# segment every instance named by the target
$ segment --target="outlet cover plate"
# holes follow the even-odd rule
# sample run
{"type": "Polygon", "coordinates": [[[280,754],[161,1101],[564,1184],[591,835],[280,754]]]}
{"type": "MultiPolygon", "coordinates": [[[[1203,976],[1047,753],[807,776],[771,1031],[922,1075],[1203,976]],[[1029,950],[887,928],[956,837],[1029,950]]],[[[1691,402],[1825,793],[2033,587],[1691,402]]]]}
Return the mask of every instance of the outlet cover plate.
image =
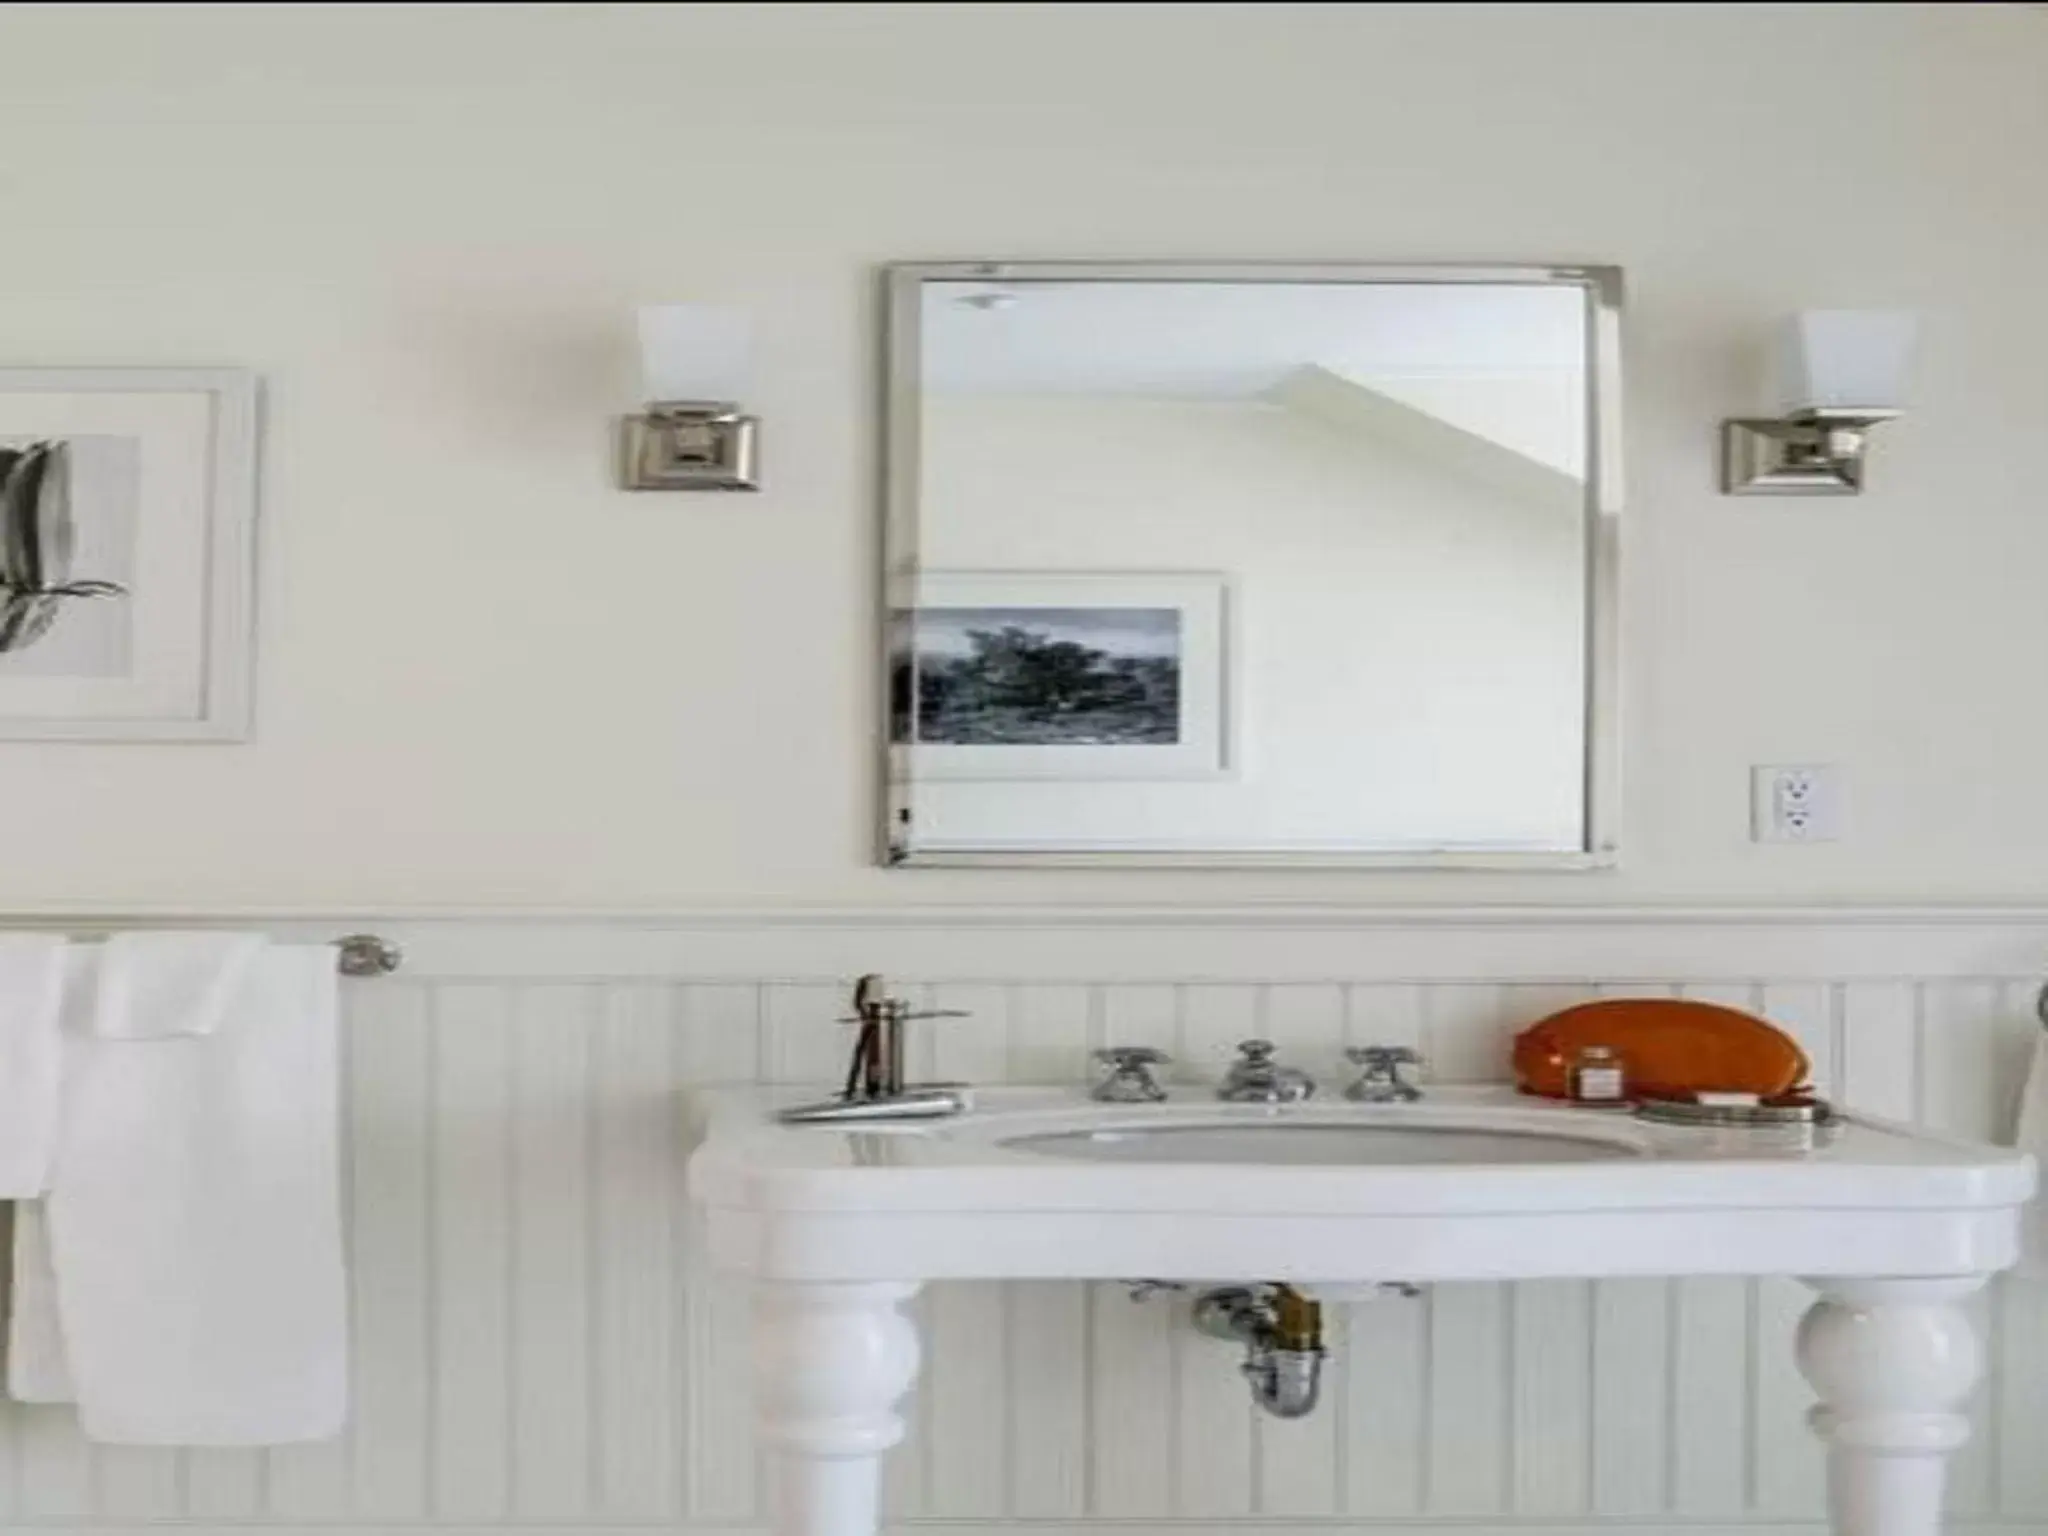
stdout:
{"type": "Polygon", "coordinates": [[[1830,764],[1779,764],[1753,766],[1751,786],[1751,840],[1762,843],[1810,843],[1838,841],[1842,834],[1842,797],[1840,768],[1830,764]]]}

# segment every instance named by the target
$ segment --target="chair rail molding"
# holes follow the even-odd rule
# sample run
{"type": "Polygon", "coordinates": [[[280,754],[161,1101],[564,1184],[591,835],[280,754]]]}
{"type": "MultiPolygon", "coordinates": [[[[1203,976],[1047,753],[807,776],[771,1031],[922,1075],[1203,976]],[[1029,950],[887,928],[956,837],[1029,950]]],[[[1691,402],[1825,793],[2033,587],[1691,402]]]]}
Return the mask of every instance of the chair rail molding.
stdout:
{"type": "Polygon", "coordinates": [[[978,979],[1061,971],[1112,979],[1248,979],[1287,974],[1425,980],[1558,980],[1683,974],[1820,978],[2008,974],[2048,968],[2048,904],[1925,906],[1635,905],[1340,906],[1261,903],[1232,905],[876,906],[545,911],[418,908],[139,908],[123,911],[51,905],[0,916],[0,928],[64,928],[86,935],[127,927],[250,925],[303,941],[370,924],[405,946],[408,969],[419,977],[624,975],[716,977],[851,975],[878,968],[941,978],[978,979]]]}

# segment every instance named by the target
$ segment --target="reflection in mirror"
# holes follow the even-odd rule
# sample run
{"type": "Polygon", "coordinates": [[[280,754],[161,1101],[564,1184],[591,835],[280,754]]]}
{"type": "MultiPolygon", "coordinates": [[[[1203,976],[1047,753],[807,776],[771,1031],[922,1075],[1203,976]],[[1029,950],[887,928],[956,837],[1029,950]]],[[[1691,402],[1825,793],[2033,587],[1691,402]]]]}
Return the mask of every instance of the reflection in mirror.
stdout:
{"type": "Polygon", "coordinates": [[[896,863],[1159,859],[1182,862],[1599,863],[1610,850],[1615,275],[1606,269],[1214,270],[1019,266],[898,268],[891,293],[889,858],[896,863]]]}

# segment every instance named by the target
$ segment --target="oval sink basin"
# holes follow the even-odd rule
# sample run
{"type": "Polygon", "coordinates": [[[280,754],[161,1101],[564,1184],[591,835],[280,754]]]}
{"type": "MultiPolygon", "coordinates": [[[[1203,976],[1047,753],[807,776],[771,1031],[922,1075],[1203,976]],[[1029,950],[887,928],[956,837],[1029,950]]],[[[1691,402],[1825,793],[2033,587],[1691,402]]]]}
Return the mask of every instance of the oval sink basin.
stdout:
{"type": "Polygon", "coordinates": [[[1272,1123],[1092,1128],[1027,1134],[1004,1140],[1001,1145],[1015,1151],[1068,1160],[1161,1163],[1320,1165],[1527,1164],[1616,1160],[1642,1156],[1634,1146],[1588,1137],[1497,1129],[1341,1124],[1272,1123]]]}

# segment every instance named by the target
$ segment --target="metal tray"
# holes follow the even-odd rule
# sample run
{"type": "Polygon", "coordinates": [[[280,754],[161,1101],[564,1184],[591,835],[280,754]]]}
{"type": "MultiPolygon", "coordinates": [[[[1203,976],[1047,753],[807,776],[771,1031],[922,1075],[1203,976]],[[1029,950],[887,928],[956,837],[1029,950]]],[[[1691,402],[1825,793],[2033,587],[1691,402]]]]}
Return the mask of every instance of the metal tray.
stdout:
{"type": "Polygon", "coordinates": [[[1837,1121],[1837,1112],[1825,1101],[1816,1099],[1805,1103],[1777,1105],[1764,1104],[1748,1105],[1702,1104],[1686,1100],[1646,1099],[1637,1104],[1634,1111],[1636,1117],[1658,1124],[1723,1127],[1748,1127],[1825,1126],[1837,1121]]]}

